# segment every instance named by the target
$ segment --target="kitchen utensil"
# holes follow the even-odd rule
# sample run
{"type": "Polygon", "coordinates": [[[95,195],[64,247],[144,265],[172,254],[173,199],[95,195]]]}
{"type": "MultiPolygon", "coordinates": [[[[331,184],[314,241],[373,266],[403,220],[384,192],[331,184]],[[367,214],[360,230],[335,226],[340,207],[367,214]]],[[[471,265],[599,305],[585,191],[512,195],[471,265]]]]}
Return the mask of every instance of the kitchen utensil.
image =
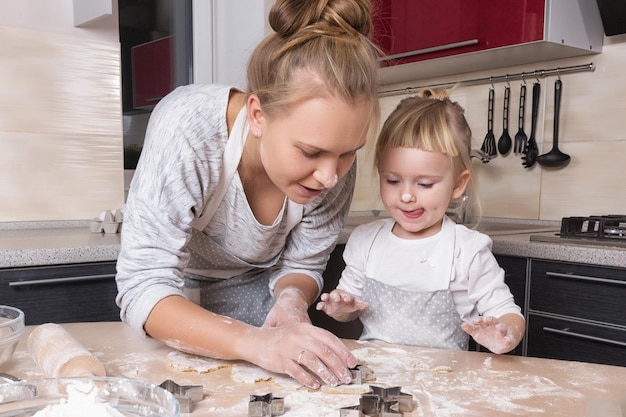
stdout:
{"type": "Polygon", "coordinates": [[[508,131],[509,101],[510,103],[510,86],[506,85],[504,92],[503,118],[503,132],[498,141],[498,151],[501,155],[505,155],[510,151],[512,144],[512,140],[508,131]]]}
{"type": "Polygon", "coordinates": [[[554,112],[553,147],[549,152],[538,156],[536,161],[541,165],[547,167],[559,167],[567,164],[570,160],[570,156],[562,152],[558,148],[558,140],[559,120],[560,106],[562,90],[562,83],[560,79],[555,80],[554,112]]]}
{"type": "Polygon", "coordinates": [[[271,417],[283,415],[285,412],[284,398],[280,397],[276,397],[271,393],[259,395],[254,394],[250,395],[250,400],[248,404],[248,417],[271,417]]]}
{"type": "Polygon", "coordinates": [[[70,378],[47,378],[0,384],[0,398],[5,398],[0,403],[0,416],[18,416],[23,417],[32,416],[41,410],[49,406],[50,415],[82,415],[86,416],[105,415],[112,412],[106,408],[112,408],[125,417],[180,417],[180,408],[178,402],[172,393],[155,385],[140,381],[121,378],[99,377],[74,377],[70,378]]]}
{"type": "Polygon", "coordinates": [[[519,124],[518,131],[514,138],[514,154],[521,154],[526,146],[527,139],[527,135],[524,131],[525,117],[526,89],[526,84],[522,84],[520,90],[519,113],[519,124]]]}
{"type": "Polygon", "coordinates": [[[533,87],[532,107],[531,114],[531,133],[525,147],[522,158],[523,162],[522,164],[525,168],[529,168],[535,165],[538,153],[538,146],[535,138],[536,132],[536,126],[539,104],[540,86],[540,82],[534,82],[533,87]]]}
{"type": "Polygon", "coordinates": [[[489,90],[488,113],[488,131],[482,145],[480,149],[492,157],[497,155],[495,136],[493,132],[493,119],[494,103],[495,91],[492,86],[489,90]]]}
{"type": "Polygon", "coordinates": [[[35,362],[48,377],[104,376],[106,372],[102,363],[76,339],[59,324],[51,323],[46,323],[35,328],[31,333],[27,341],[27,347],[35,362]]]}
{"type": "Polygon", "coordinates": [[[203,385],[180,385],[171,379],[167,379],[158,386],[172,393],[179,403],[181,412],[186,413],[191,412],[192,404],[203,399],[203,385]]]}
{"type": "Polygon", "coordinates": [[[25,320],[24,314],[20,309],[13,307],[4,305],[0,305],[0,366],[11,359],[15,351],[17,345],[24,332],[25,320]]]}

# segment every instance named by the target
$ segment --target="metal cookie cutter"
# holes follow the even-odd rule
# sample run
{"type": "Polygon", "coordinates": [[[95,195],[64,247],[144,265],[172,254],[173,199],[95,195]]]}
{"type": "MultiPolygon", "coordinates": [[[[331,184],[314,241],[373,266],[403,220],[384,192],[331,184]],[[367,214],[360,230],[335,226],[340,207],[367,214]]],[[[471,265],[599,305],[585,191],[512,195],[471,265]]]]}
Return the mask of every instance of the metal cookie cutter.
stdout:
{"type": "Polygon", "coordinates": [[[415,408],[415,404],[412,395],[401,392],[401,387],[393,387],[385,388],[374,386],[370,386],[370,392],[361,395],[359,405],[341,408],[340,411],[340,417],[397,417],[412,412],[415,408]]]}
{"type": "Polygon", "coordinates": [[[371,369],[364,365],[358,365],[353,368],[349,369],[352,375],[352,380],[349,384],[361,384],[369,382],[373,382],[375,380],[374,373],[371,369]]]}
{"type": "Polygon", "coordinates": [[[284,399],[280,397],[274,397],[272,393],[270,393],[263,395],[251,395],[248,410],[248,417],[269,417],[281,415],[285,413],[284,403],[284,399]]]}
{"type": "Polygon", "coordinates": [[[25,383],[20,379],[12,375],[0,371],[0,405],[2,404],[29,399],[37,398],[38,394],[38,390],[36,386],[25,383]]]}
{"type": "Polygon", "coordinates": [[[200,401],[203,399],[203,385],[189,385],[183,386],[179,385],[171,379],[167,379],[158,386],[172,393],[179,402],[181,411],[183,413],[190,413],[192,403],[200,401]]]}

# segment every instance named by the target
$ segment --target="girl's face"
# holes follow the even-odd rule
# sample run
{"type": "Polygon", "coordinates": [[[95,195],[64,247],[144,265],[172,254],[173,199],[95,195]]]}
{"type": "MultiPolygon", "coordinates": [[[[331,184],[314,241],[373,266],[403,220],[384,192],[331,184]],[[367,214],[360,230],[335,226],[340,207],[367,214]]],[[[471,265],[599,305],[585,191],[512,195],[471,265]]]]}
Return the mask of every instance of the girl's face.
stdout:
{"type": "Polygon", "coordinates": [[[381,159],[379,169],[381,197],[386,209],[397,224],[394,228],[394,234],[404,238],[421,238],[433,235],[441,230],[442,220],[451,199],[460,197],[463,193],[470,177],[469,171],[463,171],[458,177],[454,173],[450,158],[443,153],[424,151],[420,149],[397,147],[389,150],[381,159]]]}
{"type": "MultiPolygon", "coordinates": [[[[292,201],[303,204],[311,201],[325,189],[334,186],[337,180],[347,174],[355,160],[357,150],[364,146],[371,117],[371,103],[367,100],[360,100],[352,104],[333,97],[309,99],[293,106],[288,113],[272,119],[265,116],[261,110],[255,114],[259,117],[252,123],[258,123],[260,138],[260,155],[263,166],[271,181],[292,201]]],[[[251,126],[252,133],[255,127],[251,126]]]]}

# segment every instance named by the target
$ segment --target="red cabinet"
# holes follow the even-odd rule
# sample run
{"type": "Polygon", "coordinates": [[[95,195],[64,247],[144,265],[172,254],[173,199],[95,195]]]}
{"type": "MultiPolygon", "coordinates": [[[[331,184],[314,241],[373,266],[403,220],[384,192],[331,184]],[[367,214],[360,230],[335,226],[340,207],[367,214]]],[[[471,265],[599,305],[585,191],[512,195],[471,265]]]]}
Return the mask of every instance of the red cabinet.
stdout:
{"type": "Polygon", "coordinates": [[[448,57],[468,56],[491,51],[500,51],[493,56],[482,54],[480,59],[472,59],[446,67],[440,65],[424,75],[441,75],[500,67],[600,52],[604,34],[596,0],[582,0],[575,2],[565,0],[374,0],[374,38],[386,56],[381,59],[382,67],[395,67],[404,64],[430,61],[448,57]],[[520,46],[531,46],[527,48],[517,48],[520,46]]]}
{"type": "Polygon", "coordinates": [[[383,62],[387,64],[398,64],[436,58],[454,54],[465,53],[535,41],[543,40],[544,14],[545,0],[507,1],[475,0],[381,0],[375,23],[376,40],[387,56],[383,62]]]}

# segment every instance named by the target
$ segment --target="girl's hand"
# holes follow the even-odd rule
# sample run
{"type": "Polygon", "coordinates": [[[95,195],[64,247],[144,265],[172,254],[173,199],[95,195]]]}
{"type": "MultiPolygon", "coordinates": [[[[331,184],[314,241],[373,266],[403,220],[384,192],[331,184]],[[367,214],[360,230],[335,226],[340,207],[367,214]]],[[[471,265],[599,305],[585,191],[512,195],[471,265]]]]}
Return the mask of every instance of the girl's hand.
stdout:
{"type": "Polygon", "coordinates": [[[316,306],[316,310],[325,312],[328,315],[339,321],[350,321],[354,319],[358,316],[359,312],[367,307],[367,303],[360,300],[351,294],[341,289],[336,289],[328,293],[321,294],[321,301],[316,306]]]}
{"type": "Polygon", "coordinates": [[[309,388],[318,389],[322,382],[330,386],[350,383],[352,379],[350,369],[357,365],[357,361],[348,348],[335,336],[330,332],[307,323],[299,323],[280,327],[272,327],[252,328],[245,337],[242,356],[249,361],[272,372],[287,374],[309,388]]]}
{"type": "Polygon", "coordinates": [[[472,337],[476,342],[485,347],[494,353],[499,354],[508,352],[514,349],[519,343],[521,339],[521,335],[516,333],[515,329],[499,320],[498,318],[489,316],[485,317],[482,316],[475,319],[470,323],[466,322],[461,325],[462,329],[472,337]]]}

